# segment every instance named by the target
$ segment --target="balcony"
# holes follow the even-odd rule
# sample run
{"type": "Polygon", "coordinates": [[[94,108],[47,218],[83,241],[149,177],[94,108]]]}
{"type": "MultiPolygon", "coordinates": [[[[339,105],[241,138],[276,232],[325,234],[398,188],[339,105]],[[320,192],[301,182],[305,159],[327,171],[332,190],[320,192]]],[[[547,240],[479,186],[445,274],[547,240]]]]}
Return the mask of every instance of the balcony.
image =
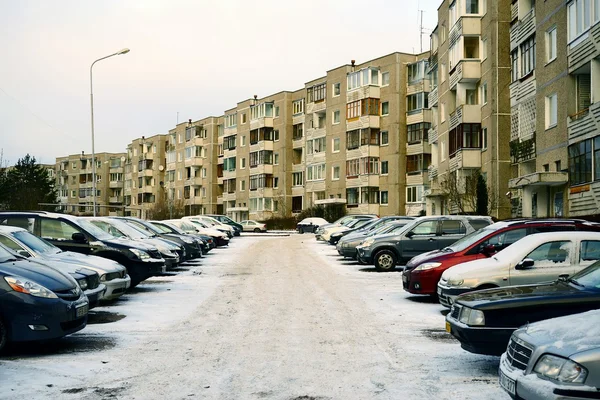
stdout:
{"type": "Polygon", "coordinates": [[[110,167],[109,170],[110,173],[122,173],[124,172],[124,168],[121,166],[117,167],[110,167]]]}
{"type": "Polygon", "coordinates": [[[364,86],[359,88],[358,88],[347,93],[347,98],[346,102],[349,103],[356,101],[361,100],[368,98],[375,98],[379,99],[381,97],[380,92],[380,86],[364,86]]]}
{"type": "Polygon", "coordinates": [[[431,127],[428,132],[428,140],[429,144],[433,144],[437,143],[439,135],[437,128],[437,126],[435,127],[431,127]]]}
{"type": "Polygon", "coordinates": [[[109,203],[123,203],[123,196],[112,196],[110,197],[109,198],[109,203]]]}
{"type": "Polygon", "coordinates": [[[481,35],[481,17],[477,15],[462,15],[455,24],[450,30],[448,37],[451,44],[452,44],[459,40],[460,37],[466,35],[472,36],[477,35],[481,35]]]}
{"type": "Polygon", "coordinates": [[[305,142],[304,137],[299,137],[297,138],[293,138],[293,140],[292,142],[293,148],[303,148],[305,144],[305,142]]]}
{"type": "Polygon", "coordinates": [[[423,185],[428,183],[429,181],[428,170],[424,170],[426,171],[411,172],[406,174],[406,185],[408,186],[423,185]]]}
{"type": "Polygon", "coordinates": [[[139,171],[138,173],[138,177],[142,176],[145,177],[152,177],[153,175],[153,170],[151,169],[146,169],[142,171],[139,171]]]}
{"type": "Polygon", "coordinates": [[[413,94],[423,92],[430,92],[431,88],[431,84],[429,79],[421,79],[411,83],[410,82],[407,88],[406,94],[407,96],[413,94]]]}
{"type": "Polygon", "coordinates": [[[223,204],[223,196],[221,195],[222,196],[217,196],[216,200],[217,204],[223,204]]]}
{"type": "Polygon", "coordinates": [[[437,105],[438,103],[439,97],[438,90],[438,86],[434,87],[429,93],[428,102],[430,107],[433,107],[437,105]]]}
{"type": "Polygon", "coordinates": [[[450,114],[449,131],[455,128],[459,125],[463,123],[481,123],[481,106],[476,104],[477,105],[462,105],[458,107],[455,111],[450,114]]]}
{"type": "Polygon", "coordinates": [[[250,145],[250,152],[265,150],[273,151],[274,147],[274,142],[270,140],[262,140],[258,142],[250,145]]]}
{"type": "Polygon", "coordinates": [[[524,162],[532,160],[536,158],[536,144],[535,133],[530,139],[524,140],[519,139],[509,142],[510,150],[510,157],[513,164],[524,162]]]}
{"type": "Polygon", "coordinates": [[[511,189],[521,189],[527,186],[558,186],[567,184],[568,180],[568,173],[564,172],[536,172],[509,180],[508,187],[511,189]]]}
{"type": "Polygon", "coordinates": [[[250,167],[250,174],[273,174],[273,165],[267,164],[258,164],[258,165],[250,167]]]}
{"type": "Polygon", "coordinates": [[[430,154],[431,152],[431,146],[428,141],[422,140],[421,141],[412,143],[407,143],[406,148],[406,154],[407,156],[411,155],[424,154],[430,154]]]}
{"type": "Polygon", "coordinates": [[[201,167],[199,166],[203,166],[204,160],[203,162],[204,159],[200,157],[191,157],[193,158],[185,159],[184,164],[185,167],[196,166],[201,167]]]}
{"type": "Polygon", "coordinates": [[[578,141],[587,136],[595,134],[600,128],[600,101],[592,104],[589,108],[573,115],[569,116],[567,125],[568,131],[569,144],[578,141]]]}
{"type": "Polygon", "coordinates": [[[414,110],[410,112],[407,113],[406,122],[407,125],[414,124],[422,122],[431,122],[432,118],[431,115],[432,113],[430,109],[421,109],[419,110],[414,110]]]}
{"type": "Polygon", "coordinates": [[[568,46],[568,69],[570,74],[578,70],[582,67],[587,65],[592,60],[597,59],[600,55],[600,23],[595,23],[590,29],[588,33],[584,34],[578,39],[568,46]]]}
{"type": "Polygon", "coordinates": [[[361,175],[354,177],[346,177],[346,188],[367,187],[379,187],[380,181],[380,175],[371,174],[373,175],[361,175]]]}
{"type": "Polygon", "coordinates": [[[510,30],[510,49],[513,49],[517,47],[524,41],[534,34],[536,29],[535,8],[532,8],[530,12],[512,26],[510,30]]]}
{"type": "Polygon", "coordinates": [[[436,178],[437,178],[438,174],[438,166],[436,165],[430,165],[428,168],[428,173],[429,181],[431,181],[436,178]]]}
{"type": "Polygon", "coordinates": [[[351,120],[347,120],[347,125],[346,130],[348,131],[357,129],[368,128],[380,128],[380,115],[367,115],[351,120]]]}
{"type": "Polygon", "coordinates": [[[194,177],[186,179],[184,185],[187,186],[202,186],[202,180],[204,179],[198,176],[196,177],[194,177]]]}
{"type": "Polygon", "coordinates": [[[455,171],[461,169],[476,169],[481,168],[481,149],[478,148],[474,149],[464,148],[456,151],[450,159],[449,166],[450,171],[455,171]]]}
{"type": "Polygon", "coordinates": [[[317,102],[311,102],[306,104],[306,110],[307,114],[323,111],[326,109],[326,101],[321,101],[317,102]]]}
{"type": "Polygon", "coordinates": [[[250,121],[250,130],[251,130],[268,127],[266,128],[273,128],[273,117],[262,117],[250,121]]]}
{"type": "Polygon", "coordinates": [[[305,164],[303,163],[299,163],[297,164],[292,164],[292,172],[303,172],[305,168],[305,164]]]}
{"type": "Polygon", "coordinates": [[[143,193],[147,193],[152,194],[154,190],[154,187],[150,185],[144,185],[143,187],[139,189],[139,192],[143,193]]]}
{"type": "Polygon", "coordinates": [[[457,83],[473,83],[479,81],[481,78],[481,62],[478,58],[476,59],[463,59],[459,61],[455,68],[450,75],[450,89],[455,91],[457,83]]]}
{"type": "Polygon", "coordinates": [[[123,188],[124,186],[124,182],[122,181],[110,181],[109,184],[109,188],[123,188]]]}
{"type": "Polygon", "coordinates": [[[224,170],[223,173],[223,178],[228,179],[232,179],[236,177],[236,171],[235,169],[233,170],[224,170]]]}

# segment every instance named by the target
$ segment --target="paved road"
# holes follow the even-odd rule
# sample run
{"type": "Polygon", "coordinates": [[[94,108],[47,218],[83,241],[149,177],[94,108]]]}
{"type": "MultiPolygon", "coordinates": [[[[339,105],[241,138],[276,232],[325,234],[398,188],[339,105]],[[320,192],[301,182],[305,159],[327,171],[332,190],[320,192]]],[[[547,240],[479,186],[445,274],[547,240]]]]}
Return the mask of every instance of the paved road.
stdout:
{"type": "MultiPolygon", "coordinates": [[[[361,271],[361,266],[339,260],[332,246],[315,242],[312,235],[293,235],[289,237],[261,238],[238,238],[224,262],[204,267],[204,275],[213,277],[216,283],[207,297],[169,306],[187,309],[188,313],[174,323],[162,324],[138,334],[135,342],[106,351],[119,359],[99,370],[94,376],[82,376],[77,386],[50,388],[47,393],[70,398],[117,398],[290,399],[353,399],[504,398],[496,379],[497,359],[472,355],[461,350],[456,342],[443,332],[442,306],[419,299],[409,299],[401,290],[400,275],[396,273],[379,274],[361,271]]],[[[127,318],[114,324],[127,322],[127,318]]]]}

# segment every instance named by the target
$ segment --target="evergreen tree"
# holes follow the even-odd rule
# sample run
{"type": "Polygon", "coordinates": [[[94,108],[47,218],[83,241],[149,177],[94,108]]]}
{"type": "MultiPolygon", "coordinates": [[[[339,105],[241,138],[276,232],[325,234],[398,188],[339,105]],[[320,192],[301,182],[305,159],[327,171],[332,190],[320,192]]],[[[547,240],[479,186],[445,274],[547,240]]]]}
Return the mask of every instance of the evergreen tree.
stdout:
{"type": "Polygon", "coordinates": [[[476,203],[476,211],[477,215],[488,215],[488,192],[487,185],[484,178],[482,174],[478,174],[477,179],[477,187],[476,192],[477,196],[476,203]]]}
{"type": "Polygon", "coordinates": [[[50,178],[46,169],[40,165],[36,163],[36,159],[28,154],[23,158],[18,160],[14,167],[6,169],[6,173],[0,178],[0,207],[9,210],[38,210],[49,209],[48,207],[40,206],[39,203],[46,203],[57,204],[57,194],[54,186],[54,180],[50,178]]]}

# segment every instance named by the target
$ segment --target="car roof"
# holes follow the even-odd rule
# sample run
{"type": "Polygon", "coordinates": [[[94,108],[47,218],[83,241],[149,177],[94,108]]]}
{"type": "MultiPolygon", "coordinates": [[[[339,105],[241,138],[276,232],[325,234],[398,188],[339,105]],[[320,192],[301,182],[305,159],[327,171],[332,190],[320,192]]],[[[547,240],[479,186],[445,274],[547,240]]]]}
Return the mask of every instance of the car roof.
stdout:
{"type": "Polygon", "coordinates": [[[12,226],[8,225],[0,225],[0,232],[7,233],[17,232],[20,231],[27,231],[27,229],[12,226]]]}
{"type": "Polygon", "coordinates": [[[57,219],[62,218],[74,221],[79,217],[73,215],[57,213],[52,212],[40,211],[1,211],[0,216],[4,215],[25,216],[37,216],[42,215],[49,218],[53,218],[57,219]]]}
{"type": "Polygon", "coordinates": [[[555,232],[550,232],[536,233],[528,235],[514,243],[523,242],[527,242],[529,241],[542,243],[547,241],[558,240],[566,240],[570,239],[579,240],[600,240],[600,232],[580,231],[559,231],[555,232]]]}

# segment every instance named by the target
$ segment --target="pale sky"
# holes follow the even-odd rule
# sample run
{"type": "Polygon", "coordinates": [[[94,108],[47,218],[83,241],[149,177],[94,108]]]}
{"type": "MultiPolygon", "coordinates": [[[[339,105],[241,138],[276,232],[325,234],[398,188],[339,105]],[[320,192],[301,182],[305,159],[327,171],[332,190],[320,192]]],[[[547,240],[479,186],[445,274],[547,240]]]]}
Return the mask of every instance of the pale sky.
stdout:
{"type": "Polygon", "coordinates": [[[91,151],[89,70],[92,61],[127,47],[130,53],[98,62],[94,67],[95,152],[123,152],[132,139],[166,132],[175,126],[179,111],[179,122],[218,115],[256,94],[259,98],[284,90],[298,90],[306,82],[325,75],[326,71],[348,63],[353,59],[360,63],[394,52],[420,52],[418,8],[423,10],[423,26],[427,29],[423,39],[423,50],[429,49],[429,33],[436,25],[439,0],[306,0],[302,1],[264,0],[247,1],[231,0],[208,1],[202,0],[0,0],[0,148],[10,165],[29,152],[41,163],[54,163],[56,157],[91,151]]]}

